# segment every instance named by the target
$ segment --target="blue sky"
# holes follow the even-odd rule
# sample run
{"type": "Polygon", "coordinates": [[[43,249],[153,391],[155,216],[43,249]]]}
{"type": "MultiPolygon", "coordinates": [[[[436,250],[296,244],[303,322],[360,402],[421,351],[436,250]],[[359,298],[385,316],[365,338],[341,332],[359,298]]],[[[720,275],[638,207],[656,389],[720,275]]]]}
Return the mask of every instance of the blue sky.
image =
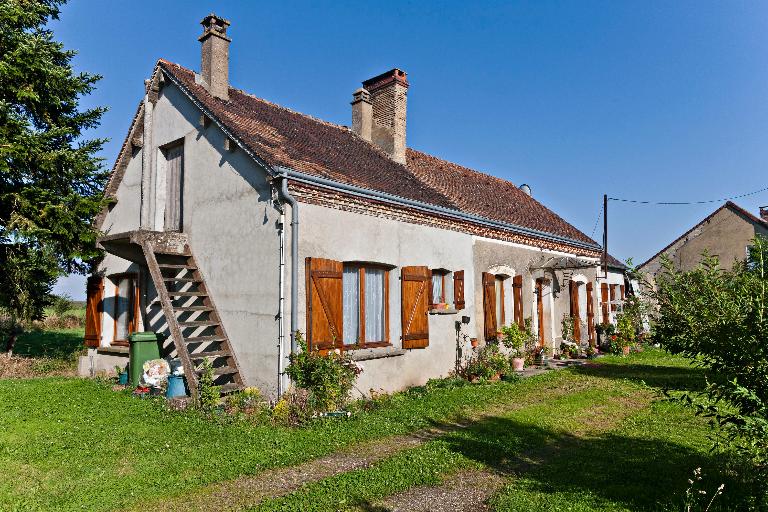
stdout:
{"type": "MultiPolygon", "coordinates": [[[[396,66],[409,75],[408,146],[532,187],[534,196],[587,234],[592,234],[604,192],[611,196],[666,201],[714,199],[765,188],[768,179],[768,2],[369,2],[308,2],[110,1],[72,0],[52,26],[58,39],[77,52],[76,67],[105,77],[84,104],[109,106],[97,135],[111,138],[102,155],[111,167],[155,61],[161,57],[199,70],[199,20],[210,11],[232,20],[230,79],[235,86],[282,105],[339,124],[351,124],[350,97],[362,80],[396,66]]],[[[617,257],[641,262],[719,206],[636,206],[614,203],[610,204],[609,250],[617,257]]],[[[56,289],[82,299],[83,280],[66,278],[56,289]]],[[[768,192],[735,201],[752,212],[768,202],[768,192]]],[[[601,239],[601,224],[593,235],[601,239]]]]}

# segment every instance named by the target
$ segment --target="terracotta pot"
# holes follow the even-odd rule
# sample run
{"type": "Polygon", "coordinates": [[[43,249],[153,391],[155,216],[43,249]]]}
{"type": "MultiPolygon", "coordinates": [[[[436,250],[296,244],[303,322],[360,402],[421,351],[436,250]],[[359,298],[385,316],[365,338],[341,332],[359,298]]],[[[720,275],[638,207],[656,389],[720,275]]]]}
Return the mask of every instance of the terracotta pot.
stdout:
{"type": "Polygon", "coordinates": [[[525,359],[523,358],[512,358],[512,362],[513,370],[516,371],[523,371],[524,369],[524,365],[525,359]]]}
{"type": "Polygon", "coordinates": [[[478,342],[479,343],[477,338],[471,338],[470,340],[472,348],[476,348],[478,346],[478,342]]]}
{"type": "Polygon", "coordinates": [[[501,375],[500,374],[496,374],[496,375],[490,378],[489,381],[492,382],[497,382],[501,379],[501,375]]]}
{"type": "Polygon", "coordinates": [[[629,355],[630,353],[630,346],[624,346],[623,345],[622,350],[623,355],[629,355]]]}

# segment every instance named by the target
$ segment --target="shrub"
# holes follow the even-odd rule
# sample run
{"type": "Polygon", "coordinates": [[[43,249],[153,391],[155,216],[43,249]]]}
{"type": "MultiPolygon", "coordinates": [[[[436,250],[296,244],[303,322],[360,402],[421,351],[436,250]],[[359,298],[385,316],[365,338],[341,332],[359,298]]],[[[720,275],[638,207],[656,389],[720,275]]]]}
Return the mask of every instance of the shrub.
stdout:
{"type": "Polygon", "coordinates": [[[63,317],[73,308],[72,298],[65,294],[63,295],[54,295],[52,301],[51,307],[55,316],[59,317],[63,317]]]}
{"type": "Polygon", "coordinates": [[[228,395],[223,399],[224,409],[227,414],[245,419],[252,423],[263,423],[269,418],[270,414],[269,403],[263,396],[260,390],[255,387],[248,387],[242,390],[232,393],[228,395]]]}
{"type": "Polygon", "coordinates": [[[699,266],[690,272],[678,272],[669,260],[664,260],[662,272],[656,278],[657,290],[652,296],[657,308],[652,331],[653,340],[672,353],[681,354],[708,370],[708,384],[700,396],[685,395],[681,400],[696,407],[698,412],[710,418],[720,429],[720,441],[731,443],[754,462],[764,483],[768,480],[768,380],[768,254],[768,240],[758,236],[747,261],[738,263],[730,270],[721,269],[717,258],[705,256],[699,266]]]}
{"type": "Polygon", "coordinates": [[[524,347],[529,335],[525,330],[520,328],[515,322],[511,325],[502,327],[501,331],[502,335],[501,342],[505,347],[511,351],[511,355],[518,357],[522,357],[524,353],[524,347]]]}
{"type": "Polygon", "coordinates": [[[472,380],[476,379],[483,380],[489,380],[499,375],[504,375],[510,373],[511,368],[508,358],[500,352],[498,344],[494,343],[489,343],[480,349],[476,355],[470,356],[465,365],[460,370],[461,376],[468,380],[472,380]]]}
{"type": "Polygon", "coordinates": [[[291,378],[295,386],[308,392],[308,407],[315,412],[324,412],[343,407],[348,400],[355,381],[363,370],[338,350],[330,351],[326,354],[322,354],[317,350],[309,350],[301,332],[296,332],[296,338],[301,350],[289,356],[289,364],[286,370],[287,375],[291,378]]]}
{"type": "Polygon", "coordinates": [[[220,386],[214,385],[213,369],[210,360],[206,358],[203,363],[203,372],[199,380],[198,387],[198,404],[199,409],[206,413],[210,413],[220,404],[220,386]]]}

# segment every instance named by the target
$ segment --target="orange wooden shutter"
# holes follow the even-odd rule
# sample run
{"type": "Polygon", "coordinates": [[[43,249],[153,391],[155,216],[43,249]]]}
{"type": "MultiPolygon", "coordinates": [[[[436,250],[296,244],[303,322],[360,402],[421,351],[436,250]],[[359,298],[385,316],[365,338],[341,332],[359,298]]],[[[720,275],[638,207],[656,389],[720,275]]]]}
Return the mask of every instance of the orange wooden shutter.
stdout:
{"type": "Polygon", "coordinates": [[[488,273],[482,273],[483,298],[484,308],[484,333],[486,340],[496,339],[497,335],[496,300],[495,279],[495,275],[488,273]]]}
{"type": "Polygon", "coordinates": [[[307,300],[307,338],[310,349],[326,349],[336,346],[343,347],[343,264],[337,261],[318,258],[306,258],[307,300]]]}
{"type": "Polygon", "coordinates": [[[101,330],[103,306],[102,304],[103,294],[103,279],[99,276],[90,276],[87,281],[87,293],[84,342],[86,347],[98,347],[100,343],[101,330]]]}
{"type": "Polygon", "coordinates": [[[594,346],[595,344],[594,318],[593,289],[593,285],[590,281],[586,286],[587,302],[587,324],[589,340],[591,345],[594,346]]]}
{"type": "Polygon", "coordinates": [[[574,281],[570,281],[570,314],[573,321],[573,331],[574,341],[581,342],[580,310],[578,300],[578,283],[574,281]]]}
{"type": "Polygon", "coordinates": [[[513,290],[514,312],[514,320],[520,328],[524,328],[522,293],[523,283],[522,275],[516,275],[513,279],[513,290]]]}
{"type": "Polygon", "coordinates": [[[602,319],[602,323],[606,324],[609,323],[609,308],[608,299],[609,295],[607,283],[601,283],[601,299],[602,319]]]}
{"type": "Polygon", "coordinates": [[[538,330],[539,345],[543,347],[545,343],[544,328],[544,317],[543,294],[543,279],[537,279],[536,282],[537,308],[538,330]]]}
{"type": "Polygon", "coordinates": [[[464,270],[458,270],[453,273],[454,287],[454,305],[455,309],[460,310],[465,308],[464,289],[464,270]]]}
{"type": "Polygon", "coordinates": [[[401,269],[401,302],[402,324],[402,348],[407,349],[426,348],[429,343],[429,327],[428,316],[429,298],[431,286],[431,271],[425,266],[408,266],[401,269]]]}
{"type": "Polygon", "coordinates": [[[620,285],[620,297],[623,302],[625,299],[625,285],[620,285]]]}

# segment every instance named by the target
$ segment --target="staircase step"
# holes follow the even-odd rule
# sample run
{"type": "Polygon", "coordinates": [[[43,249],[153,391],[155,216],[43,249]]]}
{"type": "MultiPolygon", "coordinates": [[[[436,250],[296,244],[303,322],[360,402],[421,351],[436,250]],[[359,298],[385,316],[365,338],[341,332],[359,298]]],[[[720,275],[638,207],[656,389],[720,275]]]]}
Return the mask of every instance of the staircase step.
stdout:
{"type": "Polygon", "coordinates": [[[164,280],[162,281],[169,282],[183,282],[198,283],[202,282],[202,281],[196,278],[187,278],[171,277],[167,277],[162,279],[164,280]]]}
{"type": "MultiPolygon", "coordinates": [[[[227,375],[238,374],[237,369],[227,366],[221,366],[223,367],[212,368],[212,372],[214,376],[218,376],[227,375]]],[[[204,369],[199,368],[195,370],[195,373],[200,374],[204,373],[204,369]]]]}
{"type": "Polygon", "coordinates": [[[192,292],[186,291],[187,292],[168,291],[168,295],[172,297],[197,297],[206,296],[209,295],[205,292],[196,291],[192,292]]]}
{"type": "Polygon", "coordinates": [[[184,312],[205,311],[213,311],[213,308],[208,306],[174,306],[173,309],[178,312],[184,312]]]}
{"type": "Polygon", "coordinates": [[[220,391],[223,393],[238,391],[245,388],[242,384],[233,383],[230,383],[220,386],[220,391]]]}
{"type": "Polygon", "coordinates": [[[231,357],[231,353],[226,350],[221,350],[217,351],[203,352],[198,353],[190,354],[190,359],[203,359],[209,357],[213,358],[226,357],[231,357]]]}
{"type": "Polygon", "coordinates": [[[215,335],[210,335],[212,336],[207,336],[185,337],[184,340],[187,343],[191,343],[212,342],[220,342],[227,341],[226,337],[215,335]]]}
{"type": "Polygon", "coordinates": [[[193,265],[183,264],[170,264],[158,263],[158,266],[162,269],[180,269],[193,270],[197,270],[197,267],[193,265]]]}
{"type": "Polygon", "coordinates": [[[186,327],[195,327],[212,326],[216,326],[221,324],[215,321],[205,320],[207,321],[186,321],[178,322],[178,325],[183,328],[186,327]]]}

